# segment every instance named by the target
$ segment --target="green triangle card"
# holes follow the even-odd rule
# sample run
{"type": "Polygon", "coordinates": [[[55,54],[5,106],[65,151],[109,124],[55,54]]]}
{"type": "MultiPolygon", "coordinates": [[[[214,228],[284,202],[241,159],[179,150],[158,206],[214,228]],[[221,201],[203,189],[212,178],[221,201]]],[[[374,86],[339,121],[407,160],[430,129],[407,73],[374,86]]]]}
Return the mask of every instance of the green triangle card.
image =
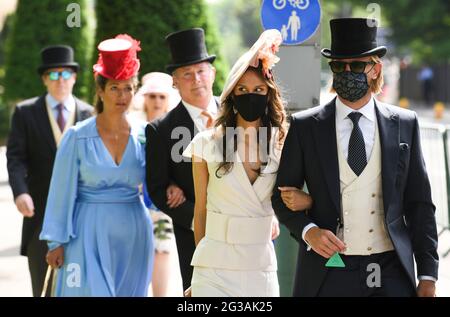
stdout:
{"type": "Polygon", "coordinates": [[[331,256],[325,265],[327,267],[345,267],[345,265],[340,256],[339,253],[335,253],[332,257],[331,256]]]}

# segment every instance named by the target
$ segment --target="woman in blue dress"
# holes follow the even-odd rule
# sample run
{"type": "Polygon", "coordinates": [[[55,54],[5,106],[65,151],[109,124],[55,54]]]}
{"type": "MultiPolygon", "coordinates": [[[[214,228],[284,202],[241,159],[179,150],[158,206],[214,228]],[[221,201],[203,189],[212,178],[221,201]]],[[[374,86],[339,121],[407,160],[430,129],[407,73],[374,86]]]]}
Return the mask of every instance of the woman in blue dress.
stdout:
{"type": "Polygon", "coordinates": [[[103,41],[98,47],[100,53],[98,62],[94,66],[97,88],[97,116],[84,121],[71,129],[64,137],[58,150],[53,172],[43,226],[40,239],[48,241],[49,250],[46,261],[54,268],[58,268],[54,292],[56,296],[146,296],[151,279],[153,260],[153,238],[151,218],[139,198],[139,187],[145,179],[145,153],[144,126],[132,124],[126,114],[136,88],[139,65],[137,54],[139,43],[127,35],[120,35],[113,39],[103,41]]]}

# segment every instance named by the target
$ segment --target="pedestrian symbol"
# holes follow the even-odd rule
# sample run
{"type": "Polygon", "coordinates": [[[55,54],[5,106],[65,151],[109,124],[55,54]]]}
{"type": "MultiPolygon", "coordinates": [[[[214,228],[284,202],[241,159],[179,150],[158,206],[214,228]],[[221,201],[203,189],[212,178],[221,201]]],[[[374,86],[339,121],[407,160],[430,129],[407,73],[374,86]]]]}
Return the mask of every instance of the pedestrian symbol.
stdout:
{"type": "Polygon", "coordinates": [[[277,29],[281,32],[283,40],[283,44],[288,45],[295,45],[303,43],[311,37],[316,31],[320,23],[321,15],[321,10],[319,0],[263,0],[261,11],[261,19],[264,29],[277,29]]]}

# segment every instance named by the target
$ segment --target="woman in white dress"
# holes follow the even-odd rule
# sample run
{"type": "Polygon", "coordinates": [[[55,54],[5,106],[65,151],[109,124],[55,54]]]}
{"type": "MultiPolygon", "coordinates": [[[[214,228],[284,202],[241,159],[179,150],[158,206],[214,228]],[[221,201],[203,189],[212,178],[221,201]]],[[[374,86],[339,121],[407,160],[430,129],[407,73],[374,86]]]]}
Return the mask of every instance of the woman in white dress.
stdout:
{"type": "MultiPolygon", "coordinates": [[[[272,75],[271,68],[279,59],[275,55],[282,38],[278,30],[269,30],[264,32],[250,50],[237,61],[231,70],[221,97],[221,114],[217,120],[215,128],[198,134],[183,154],[192,158],[195,193],[194,226],[195,241],[197,246],[191,263],[194,267],[191,289],[191,296],[212,296],[216,297],[233,296],[257,296],[270,297],[279,296],[276,255],[272,241],[280,232],[271,204],[271,197],[286,129],[285,113],[280,93],[272,75]]],[[[309,208],[312,202],[310,197],[300,190],[292,189],[288,195],[292,208],[296,210],[309,208]]]]}

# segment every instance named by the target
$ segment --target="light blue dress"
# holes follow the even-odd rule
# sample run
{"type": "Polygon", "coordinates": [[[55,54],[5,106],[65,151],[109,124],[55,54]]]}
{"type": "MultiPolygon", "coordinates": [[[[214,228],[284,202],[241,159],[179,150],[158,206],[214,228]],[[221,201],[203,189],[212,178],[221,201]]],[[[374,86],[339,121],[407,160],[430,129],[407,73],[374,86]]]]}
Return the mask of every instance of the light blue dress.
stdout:
{"type": "Polygon", "coordinates": [[[145,178],[145,141],[144,126],[132,124],[129,139],[122,160],[119,165],[115,163],[99,135],[96,125],[96,116],[82,122],[71,128],[63,138],[57,152],[47,203],[43,227],[39,239],[48,241],[49,249],[53,249],[60,245],[64,245],[65,253],[64,265],[57,272],[55,296],[146,296],[153,268],[153,232],[151,219],[139,196],[139,185],[143,183],[145,178]]]}

